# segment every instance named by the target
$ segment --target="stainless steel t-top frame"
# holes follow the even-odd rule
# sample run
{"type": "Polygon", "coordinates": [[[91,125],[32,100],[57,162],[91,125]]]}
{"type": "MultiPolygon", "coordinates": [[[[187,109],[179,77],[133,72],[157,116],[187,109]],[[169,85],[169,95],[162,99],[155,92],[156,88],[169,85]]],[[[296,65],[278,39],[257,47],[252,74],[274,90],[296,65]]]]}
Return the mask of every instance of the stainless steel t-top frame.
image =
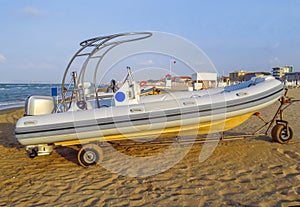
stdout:
{"type": "Polygon", "coordinates": [[[140,40],[151,37],[153,33],[149,32],[131,32],[127,33],[123,33],[105,36],[97,37],[85,40],[80,43],[81,48],[75,53],[68,64],[63,76],[62,83],[62,88],[61,92],[62,94],[62,98],[63,110],[66,111],[67,109],[67,93],[71,91],[71,92],[76,94],[77,101],[86,100],[85,93],[83,89],[78,87],[78,83],[84,84],[85,73],[88,64],[91,59],[96,60],[96,65],[94,69],[93,80],[92,84],[95,91],[96,99],[97,97],[98,84],[97,86],[97,75],[99,68],[101,62],[106,54],[115,47],[119,45],[124,43],[129,42],[140,40]],[[79,71],[79,75],[75,72],[72,73],[73,79],[73,89],[70,89],[70,85],[66,89],[66,79],[70,69],[74,63],[75,59],[86,55],[86,59],[84,60],[80,70],[79,71]],[[99,56],[99,50],[102,50],[102,52],[99,56]]]}

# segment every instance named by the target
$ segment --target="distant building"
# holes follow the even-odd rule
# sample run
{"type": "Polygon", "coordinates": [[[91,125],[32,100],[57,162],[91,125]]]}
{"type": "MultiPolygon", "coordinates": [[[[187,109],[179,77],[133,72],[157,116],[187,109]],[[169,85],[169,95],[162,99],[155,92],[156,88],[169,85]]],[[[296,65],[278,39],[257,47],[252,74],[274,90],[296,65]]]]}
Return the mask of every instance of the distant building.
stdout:
{"type": "Polygon", "coordinates": [[[171,74],[167,74],[165,77],[165,84],[166,88],[171,88],[172,86],[172,82],[171,78],[172,78],[171,74]]]}
{"type": "Polygon", "coordinates": [[[191,81],[191,77],[189,76],[174,76],[173,78],[172,76],[172,81],[177,82],[183,82],[187,83],[187,82],[191,81]]]}
{"type": "Polygon", "coordinates": [[[275,78],[279,80],[283,80],[283,77],[285,73],[289,73],[293,71],[293,66],[287,66],[283,67],[278,67],[272,68],[272,74],[275,78]]]}
{"type": "Polygon", "coordinates": [[[171,76],[170,74],[166,74],[161,80],[163,81],[170,80],[173,82],[187,82],[191,80],[191,76],[171,76]]]}
{"type": "Polygon", "coordinates": [[[229,78],[231,82],[239,82],[244,81],[244,77],[246,73],[247,75],[247,72],[243,70],[239,70],[241,71],[237,71],[231,72],[229,74],[229,78]]]}
{"type": "Polygon", "coordinates": [[[244,75],[244,81],[248,81],[249,80],[253,77],[259,77],[269,75],[271,75],[271,73],[267,72],[250,72],[244,75]]]}
{"type": "Polygon", "coordinates": [[[206,72],[202,72],[200,73],[196,73],[192,74],[192,78],[194,90],[198,90],[215,87],[217,86],[217,73],[206,72]]]}
{"type": "Polygon", "coordinates": [[[161,79],[161,81],[165,83],[165,87],[174,90],[187,90],[192,81],[191,78],[191,76],[171,76],[171,74],[167,74],[166,76],[161,79]]]}
{"type": "Polygon", "coordinates": [[[300,85],[300,72],[288,72],[290,73],[285,73],[283,77],[283,79],[286,85],[291,85],[296,86],[300,85]]]}
{"type": "Polygon", "coordinates": [[[241,82],[243,81],[247,81],[251,79],[253,77],[258,77],[267,75],[271,75],[271,73],[267,72],[249,72],[242,70],[238,71],[230,72],[229,75],[229,79],[231,83],[241,82]]]}
{"type": "Polygon", "coordinates": [[[222,87],[230,85],[230,80],[229,76],[220,76],[222,77],[218,77],[218,87],[222,87]]]}

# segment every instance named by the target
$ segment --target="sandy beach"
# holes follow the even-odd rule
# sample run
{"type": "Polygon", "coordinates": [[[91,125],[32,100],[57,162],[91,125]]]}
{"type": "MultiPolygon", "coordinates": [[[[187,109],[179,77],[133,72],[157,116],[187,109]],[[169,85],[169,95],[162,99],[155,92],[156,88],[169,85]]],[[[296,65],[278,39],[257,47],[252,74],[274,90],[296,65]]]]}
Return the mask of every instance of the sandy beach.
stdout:
{"type": "MultiPolygon", "coordinates": [[[[211,155],[204,162],[199,162],[199,156],[204,143],[194,143],[186,156],[168,170],[147,177],[133,177],[125,176],[119,173],[114,173],[101,166],[93,166],[86,168],[79,166],[77,160],[77,149],[72,147],[57,147],[50,156],[42,156],[31,159],[26,156],[24,147],[17,143],[14,137],[14,126],[19,117],[23,117],[23,108],[0,111],[0,206],[267,206],[281,206],[300,205],[300,102],[296,102],[284,111],[285,118],[295,130],[294,139],[288,144],[281,144],[273,142],[270,136],[256,136],[243,138],[242,134],[251,134],[263,124],[257,117],[251,117],[248,121],[236,128],[225,133],[228,136],[237,135],[238,139],[220,141],[211,155]]],[[[138,146],[118,145],[114,146],[119,151],[131,156],[149,157],[156,151],[162,151],[167,146],[147,145],[138,146]]],[[[271,118],[278,107],[277,103],[261,111],[261,115],[267,120],[271,118]]],[[[288,95],[296,99],[300,100],[300,89],[290,89],[288,95]]],[[[104,154],[105,159],[110,160],[109,155],[104,154]]],[[[115,165],[126,165],[126,163],[115,163],[115,165]]]]}

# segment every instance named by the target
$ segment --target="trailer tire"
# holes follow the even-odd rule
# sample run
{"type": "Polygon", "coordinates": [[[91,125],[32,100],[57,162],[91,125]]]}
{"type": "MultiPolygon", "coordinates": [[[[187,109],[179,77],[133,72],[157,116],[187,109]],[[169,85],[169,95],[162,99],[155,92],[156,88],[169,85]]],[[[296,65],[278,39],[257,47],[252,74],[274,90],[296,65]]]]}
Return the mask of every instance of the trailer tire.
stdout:
{"type": "Polygon", "coordinates": [[[293,128],[289,126],[286,127],[284,124],[276,124],[273,128],[271,134],[274,141],[279,143],[284,144],[288,143],[293,137],[294,133],[293,128]]]}
{"type": "Polygon", "coordinates": [[[34,149],[32,149],[28,151],[27,152],[28,157],[32,159],[36,157],[37,155],[38,157],[38,153],[37,150],[33,148],[34,149]]]}
{"type": "Polygon", "coordinates": [[[91,165],[99,164],[102,162],[103,158],[103,153],[102,148],[95,144],[88,144],[86,145],[85,145],[79,150],[78,155],[78,161],[81,166],[86,167],[90,166],[91,165]]]}

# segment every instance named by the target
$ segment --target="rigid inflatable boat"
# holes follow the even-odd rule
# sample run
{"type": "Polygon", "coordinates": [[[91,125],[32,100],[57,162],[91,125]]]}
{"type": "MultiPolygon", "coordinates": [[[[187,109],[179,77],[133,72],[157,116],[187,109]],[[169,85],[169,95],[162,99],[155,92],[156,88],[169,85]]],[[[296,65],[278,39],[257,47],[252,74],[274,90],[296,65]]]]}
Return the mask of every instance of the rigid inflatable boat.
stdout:
{"type": "MultiPolygon", "coordinates": [[[[197,134],[204,134],[228,130],[241,124],[256,112],[276,101],[283,93],[283,85],[277,80],[270,76],[253,78],[249,81],[234,85],[221,88],[210,89],[198,91],[175,92],[152,96],[140,96],[136,91],[134,96],[130,97],[126,95],[134,92],[133,87],[123,87],[115,93],[113,99],[115,106],[97,108],[94,100],[86,103],[88,109],[81,109],[74,103],[75,107],[71,107],[69,111],[58,113],[52,113],[39,115],[40,109],[44,110],[47,106],[51,106],[46,111],[51,112],[54,110],[55,103],[52,97],[37,96],[30,97],[27,102],[27,115],[19,120],[16,125],[15,132],[17,140],[23,145],[53,144],[60,145],[70,142],[69,144],[78,144],[91,141],[95,138],[100,141],[108,141],[132,138],[137,138],[154,135],[170,133],[174,135],[180,131],[192,131],[197,130],[197,134]],[[36,115],[31,115],[33,111],[36,115]]],[[[129,86],[129,84],[125,84],[122,86],[129,86]]]]}
{"type": "MultiPolygon", "coordinates": [[[[241,124],[261,109],[270,105],[283,95],[283,84],[271,76],[255,77],[248,81],[229,86],[198,91],[182,91],[168,92],[163,94],[150,96],[141,96],[141,91],[131,72],[129,67],[127,76],[120,88],[116,88],[113,80],[110,87],[111,91],[101,92],[94,89],[90,90],[92,83],[78,83],[77,76],[74,72],[71,97],[62,96],[61,105],[57,104],[57,100],[50,96],[32,96],[27,99],[25,107],[25,116],[17,121],[15,133],[18,142],[25,145],[30,157],[49,154],[53,150],[53,146],[79,145],[88,143],[129,139],[136,139],[161,136],[171,136],[195,134],[205,134],[226,131],[241,124]],[[105,99],[110,101],[110,104],[102,104],[105,99]]],[[[97,160],[84,159],[80,156],[79,162],[85,166],[93,163],[97,160]]],[[[97,39],[92,39],[83,44],[95,46],[97,39]]],[[[63,83],[63,95],[70,89],[65,88],[63,83]]],[[[74,57],[80,56],[80,50],[74,57]]]]}

